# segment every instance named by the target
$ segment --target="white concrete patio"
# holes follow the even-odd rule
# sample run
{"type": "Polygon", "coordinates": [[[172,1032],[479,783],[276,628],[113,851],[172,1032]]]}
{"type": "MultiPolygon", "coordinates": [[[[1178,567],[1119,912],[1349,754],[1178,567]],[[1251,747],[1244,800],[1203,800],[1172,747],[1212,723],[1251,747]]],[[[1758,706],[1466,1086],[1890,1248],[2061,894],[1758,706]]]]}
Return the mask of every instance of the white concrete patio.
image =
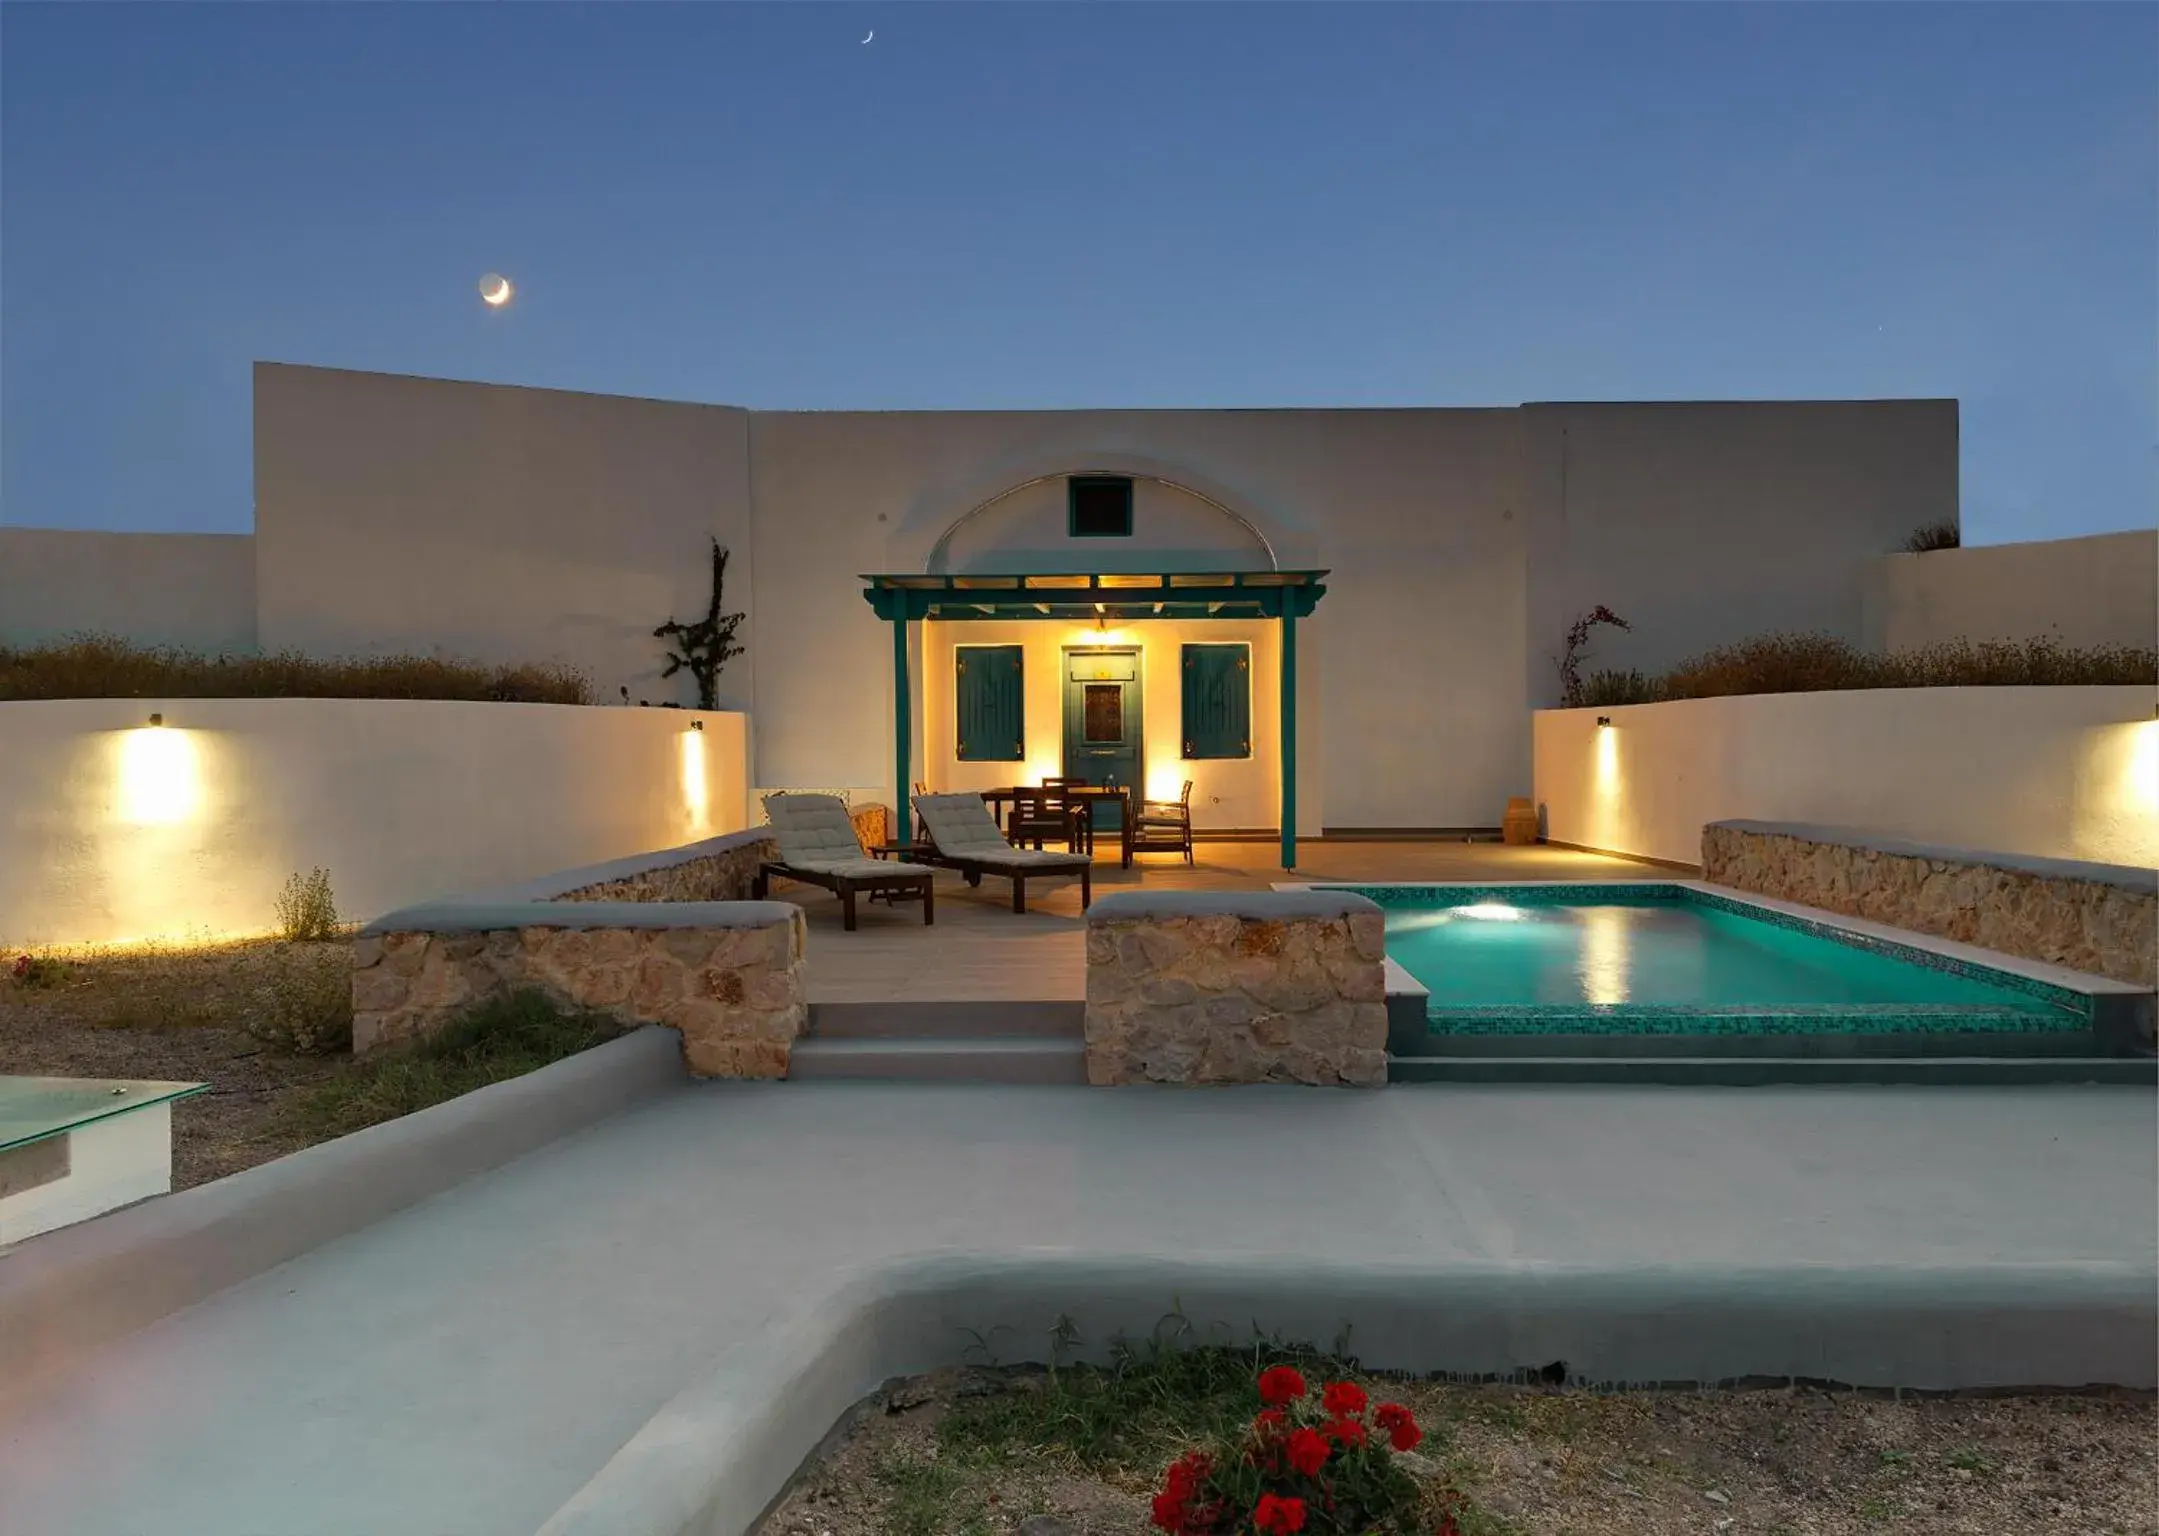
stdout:
{"type": "Polygon", "coordinates": [[[0,1530],[14,1536],[240,1536],[244,1533],[427,1533],[530,1536],[691,1380],[727,1353],[798,1324],[864,1263],[938,1251],[1192,1257],[1252,1266],[1317,1258],[1532,1280],[1563,1271],[1688,1278],[1738,1276],[1800,1296],[1821,1276],[1942,1288],[2006,1270],[2061,1289],[2151,1275],[2159,1234],[2153,1094],[2125,1089],[1530,1090],[1398,1087],[1366,1093],[1264,1088],[1207,1092],[859,1084],[687,1084],[294,1260],[109,1346],[56,1391],[0,1425],[0,1530]]]}

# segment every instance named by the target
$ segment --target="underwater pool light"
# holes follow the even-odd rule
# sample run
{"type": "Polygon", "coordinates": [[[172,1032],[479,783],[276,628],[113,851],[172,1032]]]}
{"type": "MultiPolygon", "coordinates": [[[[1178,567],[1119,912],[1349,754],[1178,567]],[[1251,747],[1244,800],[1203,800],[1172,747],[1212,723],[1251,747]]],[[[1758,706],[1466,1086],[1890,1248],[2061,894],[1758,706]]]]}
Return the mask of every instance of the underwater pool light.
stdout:
{"type": "Polygon", "coordinates": [[[1526,915],[1521,909],[1504,903],[1480,902],[1453,908],[1456,915],[1476,919],[1509,921],[1521,919],[1526,915]]]}

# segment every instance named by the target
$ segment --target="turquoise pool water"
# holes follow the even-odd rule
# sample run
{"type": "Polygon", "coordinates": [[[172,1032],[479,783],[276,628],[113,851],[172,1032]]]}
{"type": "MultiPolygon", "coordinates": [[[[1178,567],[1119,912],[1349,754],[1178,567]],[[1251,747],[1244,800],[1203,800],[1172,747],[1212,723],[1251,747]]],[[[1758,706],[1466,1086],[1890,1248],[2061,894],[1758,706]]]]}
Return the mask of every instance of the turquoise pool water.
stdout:
{"type": "Polygon", "coordinates": [[[1760,1031],[2043,1030],[2089,1026],[2076,994],[1908,946],[1836,936],[1841,931],[1677,886],[1369,890],[1387,909],[1387,951],[1430,993],[1429,1012],[1435,1028],[1498,1030],[1529,1028],[1760,1031]]]}

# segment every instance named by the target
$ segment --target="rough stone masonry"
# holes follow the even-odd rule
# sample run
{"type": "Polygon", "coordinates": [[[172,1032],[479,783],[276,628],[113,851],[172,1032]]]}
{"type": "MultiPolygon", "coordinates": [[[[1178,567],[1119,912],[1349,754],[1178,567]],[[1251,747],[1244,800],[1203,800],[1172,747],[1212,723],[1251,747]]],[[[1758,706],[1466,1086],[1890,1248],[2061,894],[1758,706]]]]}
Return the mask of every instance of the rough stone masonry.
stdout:
{"type": "Polygon", "coordinates": [[[2147,987],[2159,976],[2159,877],[2153,871],[1920,846],[1841,829],[1761,822],[1729,821],[1709,824],[1703,831],[1703,878],[1711,882],[2147,987]]]}
{"type": "Polygon", "coordinates": [[[800,908],[777,902],[671,903],[445,904],[393,913],[368,929],[356,943],[352,984],[355,1053],[432,1033],[473,1003],[527,986],[566,1004],[594,1009],[628,1024],[659,1023],[680,1032],[687,1069],[702,1077],[784,1077],[794,1040],[806,1026],[805,923],[800,908]]]}
{"type": "Polygon", "coordinates": [[[1092,1084],[1293,1082],[1318,1085],[1379,1086],[1387,1077],[1383,912],[1369,899],[1342,891],[1121,893],[1098,900],[1088,914],[1085,1031],[1087,1072],[1092,1084]]]}

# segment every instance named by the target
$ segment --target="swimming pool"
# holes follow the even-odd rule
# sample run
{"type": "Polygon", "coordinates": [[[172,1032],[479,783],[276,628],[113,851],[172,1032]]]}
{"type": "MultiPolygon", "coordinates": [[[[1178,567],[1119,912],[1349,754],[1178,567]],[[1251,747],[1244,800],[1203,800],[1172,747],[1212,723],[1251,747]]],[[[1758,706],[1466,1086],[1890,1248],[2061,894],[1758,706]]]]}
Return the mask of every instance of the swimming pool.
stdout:
{"type": "Polygon", "coordinates": [[[1386,909],[1386,953],[1427,990],[1429,1027],[1440,1033],[1862,1033],[1951,1032],[2042,1033],[2092,1028],[2089,997],[2024,975],[1832,925],[1677,882],[1635,884],[1352,887],[1386,909]]]}

